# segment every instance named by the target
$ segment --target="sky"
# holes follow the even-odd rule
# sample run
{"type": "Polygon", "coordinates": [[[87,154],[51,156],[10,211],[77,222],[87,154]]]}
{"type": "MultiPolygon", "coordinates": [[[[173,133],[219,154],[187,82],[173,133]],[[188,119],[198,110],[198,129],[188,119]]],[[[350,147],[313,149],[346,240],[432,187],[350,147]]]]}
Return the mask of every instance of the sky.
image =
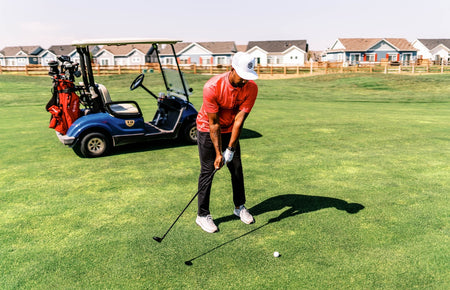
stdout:
{"type": "Polygon", "coordinates": [[[188,1],[184,0],[135,0],[129,1],[91,0],[58,1],[50,0],[0,0],[0,50],[6,46],[39,45],[45,48],[59,44],[71,44],[73,40],[107,38],[170,38],[189,42],[214,41],[234,41],[238,44],[246,44],[250,41],[273,40],[307,40],[310,50],[323,50],[329,47],[339,38],[405,38],[410,41],[420,38],[450,38],[450,0],[379,0],[375,1],[337,0],[231,0],[225,1],[203,0],[188,1]]]}

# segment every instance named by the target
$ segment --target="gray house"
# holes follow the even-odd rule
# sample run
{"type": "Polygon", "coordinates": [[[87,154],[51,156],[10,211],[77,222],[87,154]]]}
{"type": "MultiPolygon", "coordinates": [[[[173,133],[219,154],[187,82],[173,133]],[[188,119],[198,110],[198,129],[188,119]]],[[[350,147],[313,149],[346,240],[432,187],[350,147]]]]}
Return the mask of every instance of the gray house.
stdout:
{"type": "Polygon", "coordinates": [[[412,46],[406,39],[402,38],[339,38],[334,43],[326,52],[326,56],[325,61],[332,62],[340,62],[351,65],[369,63],[378,63],[383,61],[390,62],[400,62],[407,65],[410,61],[415,61],[417,56],[417,49],[412,46]]]}
{"type": "Polygon", "coordinates": [[[305,62],[307,61],[308,45],[306,40],[276,40],[274,41],[250,41],[247,46],[247,52],[255,57],[257,61],[257,63],[263,66],[271,65],[296,66],[304,66],[305,62]]]}
{"type": "Polygon", "coordinates": [[[70,45],[54,45],[49,48],[48,49],[43,51],[40,55],[41,60],[41,64],[44,66],[48,66],[48,63],[51,61],[57,60],[57,57],[62,55],[66,55],[70,56],[73,61],[75,57],[76,58],[80,59],[79,58],[76,52],[76,48],[74,46],[70,45]]]}
{"type": "Polygon", "coordinates": [[[40,54],[44,49],[40,46],[15,46],[13,47],[4,47],[0,52],[0,65],[5,66],[24,66],[32,64],[40,64],[40,54]]]}

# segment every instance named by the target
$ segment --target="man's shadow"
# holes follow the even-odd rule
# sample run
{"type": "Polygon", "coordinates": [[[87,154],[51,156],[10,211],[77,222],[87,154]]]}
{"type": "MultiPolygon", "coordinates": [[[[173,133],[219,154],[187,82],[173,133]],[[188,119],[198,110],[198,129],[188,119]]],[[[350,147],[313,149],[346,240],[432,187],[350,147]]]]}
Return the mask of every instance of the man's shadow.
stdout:
{"type": "MultiPolygon", "coordinates": [[[[364,209],[363,205],[356,203],[349,203],[343,200],[334,198],[318,196],[313,196],[294,194],[287,194],[269,198],[249,209],[249,212],[254,216],[258,216],[268,212],[277,211],[287,208],[279,216],[270,218],[267,222],[256,228],[228,241],[217,246],[189,260],[185,261],[186,265],[191,266],[193,261],[214,251],[226,245],[252,233],[268,225],[290,217],[327,208],[335,208],[346,212],[350,214],[355,214],[364,209]]],[[[214,221],[217,226],[222,223],[238,219],[238,217],[233,214],[231,215],[222,217],[214,220],[214,221]]]]}
{"type": "MultiPolygon", "coordinates": [[[[294,194],[288,194],[272,197],[265,200],[249,209],[249,211],[254,217],[268,212],[277,211],[287,208],[286,210],[281,213],[278,217],[274,217],[268,220],[268,223],[276,222],[286,218],[305,213],[316,211],[327,208],[335,208],[339,210],[342,210],[350,214],[358,213],[360,210],[365,209],[363,205],[356,203],[349,203],[343,200],[334,198],[318,196],[313,196],[294,194]]],[[[221,223],[233,220],[239,218],[232,214],[232,215],[222,217],[214,220],[217,226],[221,223]]]]}

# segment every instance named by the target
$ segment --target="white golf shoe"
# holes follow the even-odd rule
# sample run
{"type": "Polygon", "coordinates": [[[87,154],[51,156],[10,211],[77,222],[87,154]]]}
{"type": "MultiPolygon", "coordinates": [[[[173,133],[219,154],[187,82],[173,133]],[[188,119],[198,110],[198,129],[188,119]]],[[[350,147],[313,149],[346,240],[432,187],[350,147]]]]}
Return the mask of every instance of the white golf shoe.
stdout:
{"type": "Polygon", "coordinates": [[[199,225],[205,232],[212,233],[217,232],[218,230],[217,226],[215,224],[211,215],[206,215],[208,216],[197,216],[196,221],[197,225],[199,225]]]}
{"type": "Polygon", "coordinates": [[[253,217],[248,211],[243,204],[237,210],[235,207],[234,212],[234,214],[240,218],[242,222],[243,222],[246,224],[251,224],[255,222],[253,217]]]}

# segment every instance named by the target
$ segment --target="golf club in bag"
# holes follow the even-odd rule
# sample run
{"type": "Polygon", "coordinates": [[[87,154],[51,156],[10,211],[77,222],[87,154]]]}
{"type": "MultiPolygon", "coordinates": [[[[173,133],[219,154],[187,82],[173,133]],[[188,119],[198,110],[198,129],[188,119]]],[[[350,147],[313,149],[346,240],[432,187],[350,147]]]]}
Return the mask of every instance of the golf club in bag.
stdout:
{"type": "Polygon", "coordinates": [[[208,182],[205,182],[202,188],[200,188],[197,192],[192,198],[186,206],[178,216],[166,232],[162,237],[160,237],[154,236],[153,239],[158,242],[161,243],[162,241],[166,236],[178,220],[185,211],[196,197],[197,197],[198,193],[208,184],[210,183],[218,169],[215,169],[211,174],[209,177],[209,178],[208,182]]]}

